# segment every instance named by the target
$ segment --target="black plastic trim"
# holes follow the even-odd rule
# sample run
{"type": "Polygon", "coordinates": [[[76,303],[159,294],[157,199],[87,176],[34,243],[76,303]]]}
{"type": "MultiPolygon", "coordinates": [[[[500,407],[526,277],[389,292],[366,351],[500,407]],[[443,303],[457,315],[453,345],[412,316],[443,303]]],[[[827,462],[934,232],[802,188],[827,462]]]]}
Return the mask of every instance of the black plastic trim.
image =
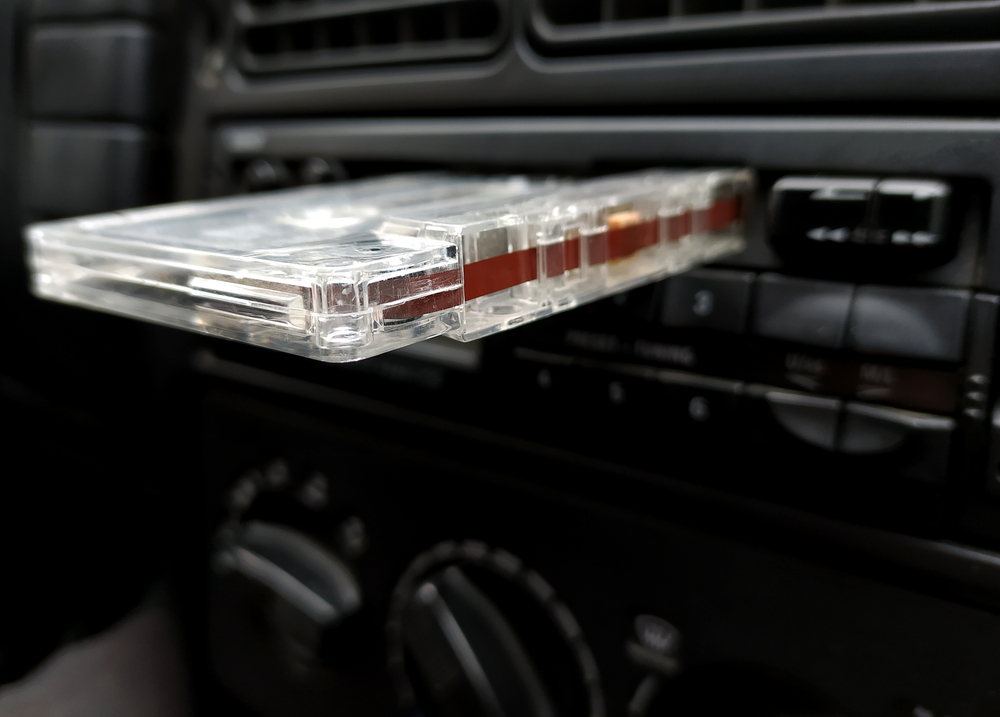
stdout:
{"type": "Polygon", "coordinates": [[[884,566],[890,565],[911,575],[908,582],[920,576],[949,585],[967,601],[995,609],[1000,608],[1000,555],[971,547],[898,534],[879,529],[851,525],[843,522],[720,492],[706,487],[653,475],[497,434],[467,425],[429,416],[336,389],[219,358],[209,350],[201,350],[192,356],[193,368],[201,374],[318,404],[326,404],[457,436],[473,444],[492,445],[504,453],[525,452],[566,465],[579,466],[580,471],[603,471],[621,478],[649,485],[678,501],[707,508],[715,526],[744,521],[753,527],[753,533],[741,531],[742,539],[759,540],[773,531],[784,548],[794,551],[796,547],[808,551],[813,559],[825,560],[837,555],[833,562],[843,561],[858,569],[860,560],[884,566]]]}
{"type": "MultiPolygon", "coordinates": [[[[598,164],[731,164],[793,172],[828,172],[981,178],[991,183],[993,206],[1000,205],[1000,167],[994,159],[1000,155],[1000,122],[994,120],[752,118],[647,118],[576,118],[311,120],[243,122],[220,125],[214,138],[214,166],[227,166],[231,160],[259,156],[304,157],[318,154],[348,160],[477,165],[526,170],[585,169],[598,164]]],[[[981,287],[1000,291],[1000,223],[991,220],[981,287]]]]}
{"type": "Polygon", "coordinates": [[[1000,98],[1000,42],[908,43],[695,51],[613,57],[543,59],[521,43],[486,63],[316,73],[278,78],[249,78],[230,65],[196,92],[198,105],[211,114],[295,115],[304,113],[349,112],[430,108],[533,107],[573,106],[578,107],[664,106],[698,103],[838,102],[981,101],[1000,98]]]}

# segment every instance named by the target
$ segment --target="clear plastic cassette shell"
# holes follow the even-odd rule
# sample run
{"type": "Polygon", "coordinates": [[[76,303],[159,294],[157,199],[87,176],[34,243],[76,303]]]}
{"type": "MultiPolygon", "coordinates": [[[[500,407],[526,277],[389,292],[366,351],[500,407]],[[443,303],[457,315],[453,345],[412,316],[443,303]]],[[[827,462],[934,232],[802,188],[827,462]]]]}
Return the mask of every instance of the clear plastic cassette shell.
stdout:
{"type": "Polygon", "coordinates": [[[473,340],[682,271],[743,249],[743,218],[754,176],[745,169],[652,171],[586,180],[531,180],[521,177],[462,177],[439,174],[419,174],[156,207],[33,225],[26,232],[34,292],[43,297],[334,362],[358,360],[442,334],[459,340],[473,340]]]}

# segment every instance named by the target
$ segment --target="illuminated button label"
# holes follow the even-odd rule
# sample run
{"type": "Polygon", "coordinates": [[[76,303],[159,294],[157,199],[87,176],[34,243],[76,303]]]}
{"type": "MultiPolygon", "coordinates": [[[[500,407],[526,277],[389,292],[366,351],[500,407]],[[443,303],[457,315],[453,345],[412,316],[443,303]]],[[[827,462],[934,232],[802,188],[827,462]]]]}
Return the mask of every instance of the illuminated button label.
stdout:
{"type": "Polygon", "coordinates": [[[694,296],[694,303],[692,307],[692,312],[697,316],[702,317],[706,317],[710,315],[714,307],[715,298],[713,293],[706,288],[697,292],[694,296]]]}

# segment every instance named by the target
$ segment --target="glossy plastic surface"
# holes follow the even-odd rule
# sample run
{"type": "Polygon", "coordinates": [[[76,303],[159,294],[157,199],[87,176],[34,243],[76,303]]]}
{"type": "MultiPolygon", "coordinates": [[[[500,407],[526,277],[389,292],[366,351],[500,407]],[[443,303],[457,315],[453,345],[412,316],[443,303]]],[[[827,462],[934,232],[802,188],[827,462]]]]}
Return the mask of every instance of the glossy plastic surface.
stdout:
{"type": "Polygon", "coordinates": [[[39,296],[335,362],[358,360],[438,335],[469,341],[678,272],[742,248],[742,216],[753,177],[744,170],[652,171],[589,180],[531,179],[520,177],[463,177],[440,174],[415,174],[227,199],[185,203],[35,225],[27,230],[34,291],[39,296]]]}

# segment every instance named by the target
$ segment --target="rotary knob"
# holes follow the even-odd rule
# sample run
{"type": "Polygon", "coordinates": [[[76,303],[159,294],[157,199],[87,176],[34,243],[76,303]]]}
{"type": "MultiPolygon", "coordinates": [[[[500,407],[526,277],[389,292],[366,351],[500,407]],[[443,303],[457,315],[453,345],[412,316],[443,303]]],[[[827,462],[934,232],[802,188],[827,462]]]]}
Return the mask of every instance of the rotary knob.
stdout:
{"type": "Polygon", "coordinates": [[[262,608],[269,628],[285,652],[290,664],[306,667],[319,663],[322,638],[326,632],[359,610],[362,604],[360,587],[351,572],[341,560],[312,539],[288,527],[253,520],[245,526],[234,541],[217,552],[213,560],[217,582],[224,582],[247,595],[254,593],[262,608]]]}
{"type": "Polygon", "coordinates": [[[288,526],[255,520],[243,524],[212,556],[208,625],[212,666],[222,685],[261,715],[305,716],[320,714],[332,704],[346,701],[356,689],[349,674],[338,667],[356,662],[369,630],[358,628],[363,595],[357,581],[346,563],[323,544],[288,526]]]}
{"type": "Polygon", "coordinates": [[[396,587],[388,625],[390,670],[394,678],[401,707],[436,717],[480,716],[485,717],[600,717],[605,714],[596,665],[573,616],[548,583],[511,554],[471,541],[463,543],[445,543],[418,557],[396,587]]]}

